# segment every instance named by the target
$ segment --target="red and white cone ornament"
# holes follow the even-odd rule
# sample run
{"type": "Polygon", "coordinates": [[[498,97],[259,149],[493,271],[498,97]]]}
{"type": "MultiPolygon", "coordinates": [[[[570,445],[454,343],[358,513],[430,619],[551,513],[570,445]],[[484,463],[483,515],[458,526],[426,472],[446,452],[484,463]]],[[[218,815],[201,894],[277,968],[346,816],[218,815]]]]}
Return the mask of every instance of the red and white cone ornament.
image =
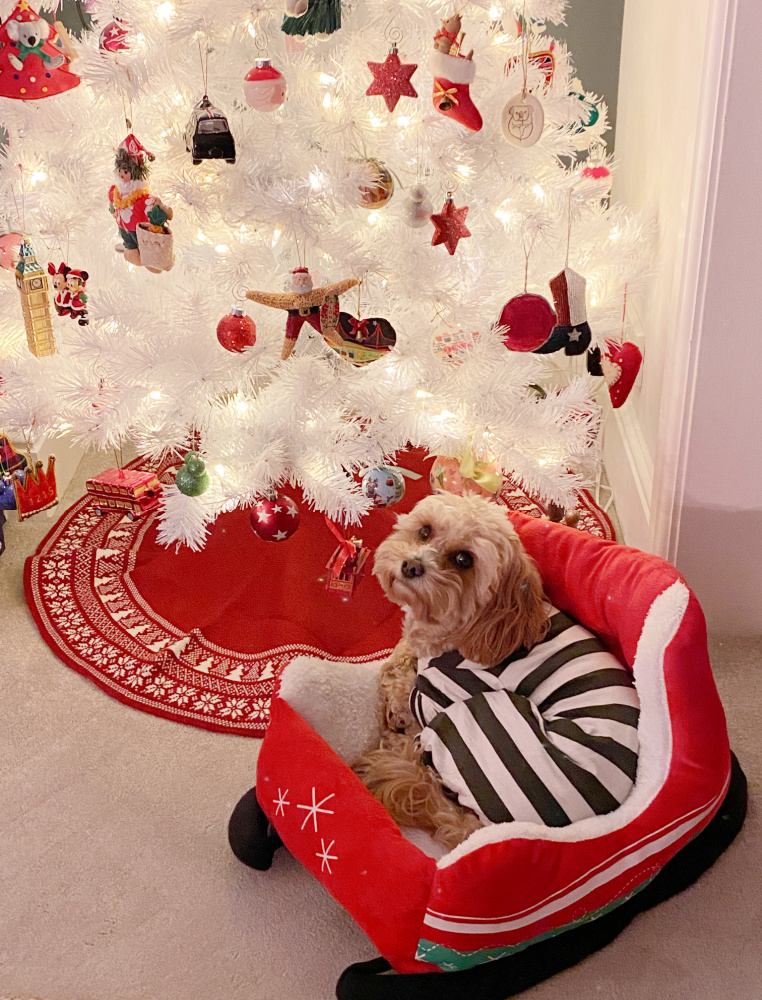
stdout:
{"type": "Polygon", "coordinates": [[[285,77],[274,67],[269,59],[257,59],[253,68],[246,75],[243,86],[245,98],[250,106],[261,112],[272,112],[282,105],[285,99],[287,87],[285,77]]]}
{"type": "Polygon", "coordinates": [[[226,350],[239,353],[254,345],[256,341],[256,326],[253,319],[243,313],[241,308],[234,306],[229,313],[220,320],[217,327],[217,337],[220,343],[226,350]]]}
{"type": "Polygon", "coordinates": [[[499,326],[508,328],[503,337],[504,344],[510,351],[525,352],[534,351],[548,341],[557,321],[557,317],[550,304],[543,296],[531,293],[523,293],[511,299],[503,308],[499,321],[499,326]]]}
{"type": "Polygon", "coordinates": [[[613,409],[621,407],[627,399],[633,387],[643,362],[642,353],[635,343],[629,342],[620,343],[607,341],[606,352],[601,360],[601,365],[611,400],[613,409]]]}
{"type": "Polygon", "coordinates": [[[250,515],[250,524],[255,534],[264,541],[279,542],[290,538],[298,529],[300,521],[300,514],[296,503],[289,497],[278,494],[273,498],[262,500],[252,511],[250,515]]]}
{"type": "Polygon", "coordinates": [[[35,100],[58,95],[79,85],[81,79],[69,69],[70,60],[57,33],[51,24],[36,13],[25,0],[21,0],[14,8],[10,15],[0,26],[0,97],[24,100],[35,100]]]}
{"type": "Polygon", "coordinates": [[[443,244],[450,255],[454,254],[460,239],[470,237],[471,233],[465,225],[465,219],[468,212],[468,205],[460,208],[455,207],[452,196],[448,193],[446,200],[440,213],[431,215],[431,220],[435,227],[435,232],[432,238],[432,246],[443,244]]]}
{"type": "Polygon", "coordinates": [[[478,132],[482,127],[483,123],[481,115],[470,97],[470,86],[474,80],[477,69],[472,58],[466,58],[460,55],[450,55],[437,50],[431,56],[431,68],[434,76],[433,91],[433,103],[436,110],[446,117],[457,122],[473,132],[478,132]]]}

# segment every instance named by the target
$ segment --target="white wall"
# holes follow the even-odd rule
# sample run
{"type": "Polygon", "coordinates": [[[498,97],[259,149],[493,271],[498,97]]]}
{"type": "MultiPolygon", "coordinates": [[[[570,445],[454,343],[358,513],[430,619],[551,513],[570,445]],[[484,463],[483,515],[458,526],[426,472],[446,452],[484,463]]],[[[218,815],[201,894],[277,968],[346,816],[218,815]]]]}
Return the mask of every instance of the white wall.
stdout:
{"type": "Polygon", "coordinates": [[[762,204],[758,180],[762,138],[757,127],[761,93],[756,44],[762,30],[762,5],[740,2],[736,21],[736,0],[672,0],[667,8],[657,0],[628,0],[625,11],[617,142],[622,164],[615,195],[632,206],[654,210],[658,228],[657,270],[649,294],[634,306],[630,334],[643,343],[645,360],[641,385],[607,430],[606,460],[627,542],[672,559],[696,591],[715,631],[762,633],[762,452],[757,426],[761,409],[762,349],[756,290],[762,265],[762,204]]]}

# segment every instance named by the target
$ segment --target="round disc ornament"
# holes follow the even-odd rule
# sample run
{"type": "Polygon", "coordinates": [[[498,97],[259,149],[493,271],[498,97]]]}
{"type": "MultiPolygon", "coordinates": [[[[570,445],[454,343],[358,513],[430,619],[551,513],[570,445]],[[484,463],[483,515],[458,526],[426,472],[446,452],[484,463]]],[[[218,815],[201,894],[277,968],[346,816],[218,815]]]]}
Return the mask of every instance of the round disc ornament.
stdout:
{"type": "Polygon", "coordinates": [[[504,344],[510,350],[520,352],[532,352],[547,342],[557,322],[557,317],[550,304],[543,296],[530,293],[523,293],[511,299],[503,308],[499,321],[500,326],[509,328],[503,337],[504,344]]]}
{"type": "Polygon", "coordinates": [[[362,494],[373,501],[374,507],[381,508],[392,506],[401,500],[405,492],[405,483],[403,475],[397,470],[386,466],[380,466],[367,471],[362,478],[362,494]]]}
{"type": "Polygon", "coordinates": [[[501,117],[501,129],[506,140],[514,146],[522,148],[533,146],[541,137],[544,124],[544,113],[541,102],[532,94],[520,92],[508,101],[503,109],[501,117]]]}
{"type": "Polygon", "coordinates": [[[269,59],[257,59],[254,66],[245,76],[243,88],[245,97],[250,106],[261,112],[272,112],[282,105],[285,99],[287,86],[286,81],[282,74],[274,67],[269,59]]]}
{"type": "Polygon", "coordinates": [[[266,499],[259,502],[250,514],[250,525],[255,534],[264,541],[279,542],[288,539],[297,531],[300,521],[300,514],[296,503],[289,497],[279,494],[272,498],[266,499]]]}
{"type": "Polygon", "coordinates": [[[370,210],[376,210],[386,206],[394,193],[394,181],[391,173],[382,162],[374,158],[370,158],[365,161],[367,172],[359,184],[359,205],[370,210]]]}
{"type": "Polygon", "coordinates": [[[229,313],[220,320],[217,327],[217,337],[220,343],[226,350],[239,353],[254,345],[256,341],[256,325],[250,317],[245,315],[239,307],[234,306],[229,313]]]}

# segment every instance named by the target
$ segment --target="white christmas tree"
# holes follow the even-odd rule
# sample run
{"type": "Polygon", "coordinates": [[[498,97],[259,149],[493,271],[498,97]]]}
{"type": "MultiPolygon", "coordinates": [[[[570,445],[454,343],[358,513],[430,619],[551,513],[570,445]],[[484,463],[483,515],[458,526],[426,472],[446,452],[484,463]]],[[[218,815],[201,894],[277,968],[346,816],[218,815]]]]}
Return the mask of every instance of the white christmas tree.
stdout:
{"type": "MultiPolygon", "coordinates": [[[[53,315],[57,354],[39,358],[30,353],[13,273],[0,282],[0,430],[22,438],[62,434],[104,450],[130,440],[151,459],[184,455],[195,442],[213,479],[203,499],[173,494],[163,510],[162,539],[201,544],[211,521],[223,510],[252,505],[284,481],[300,486],[307,501],[343,523],[356,523],[371,508],[356,473],[389,460],[409,443],[442,455],[493,460],[539,498],[573,506],[600,421],[593,380],[579,359],[507,349],[523,331],[497,326],[506,302],[525,293],[550,297],[548,281],[567,266],[585,278],[591,350],[620,335],[623,297],[644,280],[647,228],[609,200],[610,177],[600,138],[608,128],[604,102],[581,88],[565,44],[552,40],[550,25],[564,20],[566,0],[458,4],[413,0],[287,0],[296,17],[283,25],[282,0],[124,0],[93,4],[93,29],[76,42],[78,87],[34,101],[0,97],[0,118],[8,134],[0,179],[8,227],[24,232],[41,261],[87,271],[87,325],[53,315]],[[335,351],[336,330],[307,322],[283,350],[287,312],[245,300],[249,290],[273,294],[280,303],[303,279],[299,267],[308,267],[314,287],[360,281],[341,297],[341,310],[357,317],[384,317],[396,331],[396,345],[368,364],[354,364],[349,350],[335,351]],[[108,211],[116,149],[129,133],[154,159],[138,151],[132,161],[150,168],[151,205],[173,235],[175,266],[156,274],[139,265],[108,211]],[[204,93],[226,116],[235,144],[234,164],[186,150],[186,128],[192,110],[204,93]],[[256,342],[240,353],[224,349],[214,332],[221,318],[243,304],[256,325],[256,342]],[[369,63],[384,64],[395,43],[404,72],[397,103],[374,90],[369,63]],[[441,213],[448,197],[470,233],[451,247],[431,242],[440,229],[427,216],[441,213]],[[447,358],[434,345],[435,335],[448,332],[465,341],[460,359],[447,358]]],[[[129,204],[127,188],[116,187],[115,206],[129,204]]],[[[0,6],[4,22],[18,5],[4,0],[0,6]]]]}

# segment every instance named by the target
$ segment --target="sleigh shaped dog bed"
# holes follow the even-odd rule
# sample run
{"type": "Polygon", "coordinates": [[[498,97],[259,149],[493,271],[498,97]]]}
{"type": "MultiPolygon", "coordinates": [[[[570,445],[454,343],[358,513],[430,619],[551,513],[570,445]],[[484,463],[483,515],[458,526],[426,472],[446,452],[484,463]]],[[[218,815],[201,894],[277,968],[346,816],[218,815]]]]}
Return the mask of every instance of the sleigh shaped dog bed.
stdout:
{"type": "Polygon", "coordinates": [[[729,747],[724,715],[709,665],[703,615],[696,599],[674,568],[657,558],[559,525],[518,514],[510,516],[524,545],[539,567],[549,600],[595,632],[633,672],[641,706],[637,776],[631,794],[617,810],[556,829],[529,823],[494,824],[477,831],[456,849],[437,858],[418,834],[401,830],[350,769],[349,763],[377,740],[378,663],[340,665],[300,658],[285,669],[258,762],[256,787],[243,797],[230,819],[230,845],[242,862],[267,870],[276,848],[283,843],[350,913],[378,947],[382,958],[347,968],[336,987],[340,1000],[474,996],[504,998],[562,970],[609,942],[638,913],[690,885],[726,848],[744,823],[747,783],[729,747]]]}

